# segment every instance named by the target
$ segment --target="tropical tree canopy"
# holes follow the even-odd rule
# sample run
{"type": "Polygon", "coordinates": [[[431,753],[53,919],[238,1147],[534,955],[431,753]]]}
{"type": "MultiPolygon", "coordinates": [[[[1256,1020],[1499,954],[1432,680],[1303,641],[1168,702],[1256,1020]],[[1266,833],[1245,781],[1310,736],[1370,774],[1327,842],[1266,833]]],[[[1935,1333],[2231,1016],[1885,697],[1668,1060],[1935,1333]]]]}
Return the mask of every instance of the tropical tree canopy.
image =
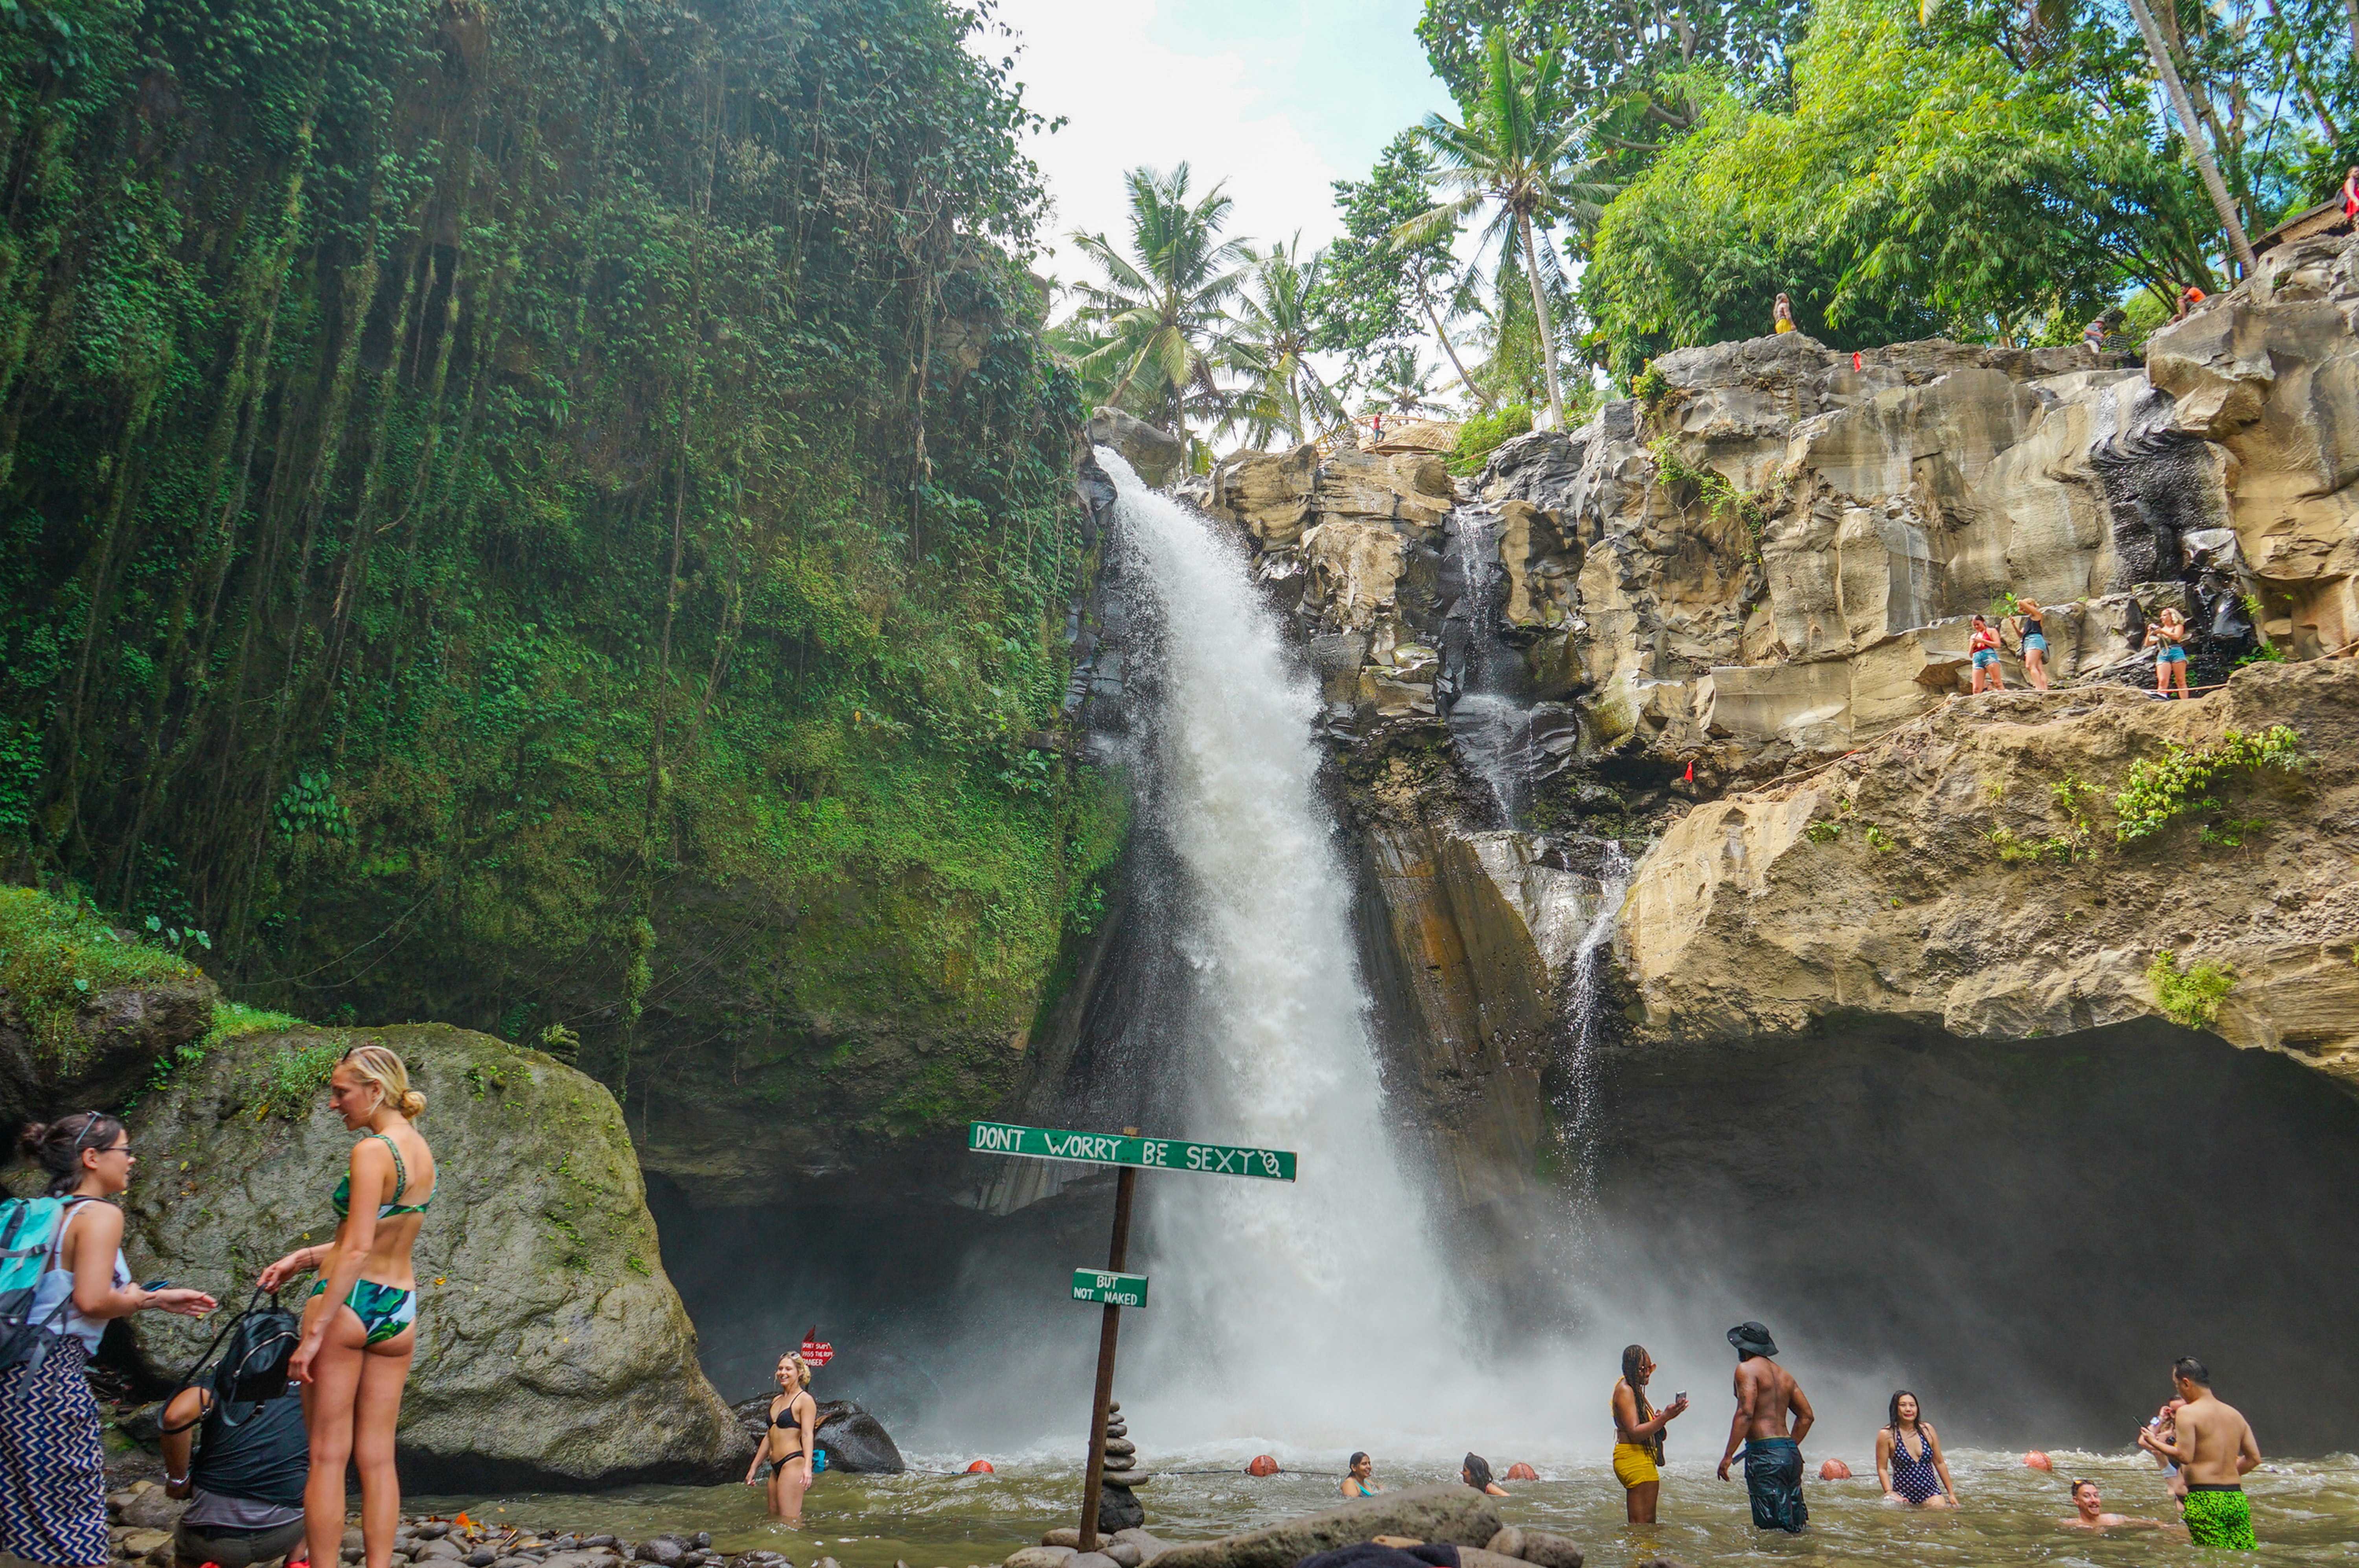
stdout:
{"type": "Polygon", "coordinates": [[[1085,379],[1110,376],[1104,401],[1150,416],[1171,429],[1180,428],[1191,415],[1223,417],[1227,399],[1216,378],[1228,355],[1230,319],[1223,307],[1239,293],[1249,257],[1242,241],[1220,239],[1234,204],[1219,185],[1190,200],[1191,168],[1183,161],[1166,175],[1144,167],[1126,173],[1132,241],[1127,254],[1103,234],[1075,233],[1074,244],[1103,271],[1101,281],[1082,285],[1074,326],[1088,338],[1079,366],[1085,379]]]}
{"type": "Polygon", "coordinates": [[[1232,405],[1231,420],[1244,423],[1251,444],[1260,445],[1280,430],[1299,443],[1346,417],[1342,403],[1309,359],[1316,337],[1310,302],[1320,287],[1323,257],[1301,255],[1299,234],[1294,242],[1259,253],[1245,250],[1250,266],[1228,330],[1227,366],[1244,377],[1244,387],[1232,405]]]}

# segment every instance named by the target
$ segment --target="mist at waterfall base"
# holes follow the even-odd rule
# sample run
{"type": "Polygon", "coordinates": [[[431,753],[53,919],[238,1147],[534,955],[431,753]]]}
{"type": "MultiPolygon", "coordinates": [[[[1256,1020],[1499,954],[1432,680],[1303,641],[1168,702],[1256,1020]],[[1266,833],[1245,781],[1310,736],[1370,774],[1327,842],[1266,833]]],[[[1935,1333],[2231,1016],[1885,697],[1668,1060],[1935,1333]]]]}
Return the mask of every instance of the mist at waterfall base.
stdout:
{"type": "MultiPolygon", "coordinates": [[[[1129,758],[1139,805],[1136,860],[1155,883],[1129,900],[1129,950],[1160,966],[1072,1125],[1296,1149],[1301,1179],[1287,1184],[1147,1173],[1128,1266],[1153,1279],[1148,1307],[1124,1314],[1119,1397],[1147,1463],[1221,1465],[1265,1450],[1302,1469],[1334,1469],[1356,1447],[1397,1464],[1444,1465],[1469,1449],[1506,1461],[1594,1460],[1612,1444],[1605,1402],[1625,1343],[1642,1340],[1697,1407],[1670,1430],[1674,1459],[1715,1458],[1727,1429],[1728,1325],[1768,1322],[1821,1412],[1811,1448],[1861,1462],[1891,1389],[1916,1389],[1951,1445],[2122,1447],[2162,1397],[2172,1356],[2204,1355],[2274,1454],[2359,1447],[2359,1372],[2348,1352],[2359,1103],[2294,1065],[2156,1024],[1998,1047],[1885,1025],[1761,1047],[1591,1051],[1581,1121],[1587,1198],[1569,1227],[1560,1189],[1538,1189],[1528,1214],[1440,1213],[1412,1140],[1388,1121],[1351,929],[1344,852],[1317,784],[1316,692],[1229,537],[1099,452],[1120,493],[1114,544],[1144,632],[1131,657],[1151,672],[1129,758]]],[[[1113,1181],[1098,1174],[1006,1217],[819,1182],[775,1205],[711,1208],[656,1188],[667,1263],[699,1325],[707,1367],[732,1399],[766,1386],[771,1359],[816,1321],[841,1354],[814,1392],[868,1403],[915,1455],[1078,1463],[1100,1314],[1064,1299],[1071,1268],[1103,1263],[1113,1181]]]]}

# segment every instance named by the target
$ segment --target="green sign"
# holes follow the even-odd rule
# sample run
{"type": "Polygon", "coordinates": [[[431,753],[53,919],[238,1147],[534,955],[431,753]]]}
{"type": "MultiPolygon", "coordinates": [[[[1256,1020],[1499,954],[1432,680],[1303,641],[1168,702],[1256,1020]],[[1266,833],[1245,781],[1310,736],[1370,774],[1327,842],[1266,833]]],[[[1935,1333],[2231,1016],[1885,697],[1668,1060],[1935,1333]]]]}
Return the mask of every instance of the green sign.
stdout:
{"type": "Polygon", "coordinates": [[[971,1124],[969,1149],[976,1152],[1292,1181],[1296,1179],[1296,1154],[1292,1152],[1188,1142],[1182,1141],[1040,1129],[979,1120],[971,1124]]]}
{"type": "Polygon", "coordinates": [[[1148,1281],[1147,1276],[1085,1269],[1073,1270],[1071,1283],[1071,1299],[1080,1302],[1096,1303],[1126,1307],[1143,1307],[1146,1303],[1148,1281]]]}

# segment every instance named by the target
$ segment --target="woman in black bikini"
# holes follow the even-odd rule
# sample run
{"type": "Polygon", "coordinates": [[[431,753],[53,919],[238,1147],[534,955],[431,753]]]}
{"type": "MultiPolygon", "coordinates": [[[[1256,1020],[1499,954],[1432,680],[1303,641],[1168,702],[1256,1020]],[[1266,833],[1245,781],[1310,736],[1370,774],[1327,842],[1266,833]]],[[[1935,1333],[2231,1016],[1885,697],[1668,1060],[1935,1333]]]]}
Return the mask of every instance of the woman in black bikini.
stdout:
{"type": "Polygon", "coordinates": [[[803,1496],[812,1483],[817,1406],[806,1390],[812,1373],[801,1356],[790,1353],[780,1358],[775,1377],[782,1391],[770,1401],[770,1423],[765,1443],[758,1445],[745,1483],[755,1485],[766,1460],[771,1465],[766,1498],[770,1514],[791,1527],[799,1527],[803,1496]]]}

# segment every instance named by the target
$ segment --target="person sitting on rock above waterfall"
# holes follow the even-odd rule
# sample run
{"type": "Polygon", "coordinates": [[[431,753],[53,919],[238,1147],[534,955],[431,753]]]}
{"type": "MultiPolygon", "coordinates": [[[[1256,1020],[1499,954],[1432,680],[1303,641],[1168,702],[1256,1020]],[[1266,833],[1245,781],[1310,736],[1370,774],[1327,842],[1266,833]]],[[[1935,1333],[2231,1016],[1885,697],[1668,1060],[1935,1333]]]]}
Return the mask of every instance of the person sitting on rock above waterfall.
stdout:
{"type": "Polygon", "coordinates": [[[1464,1484],[1484,1494],[1494,1497],[1506,1497],[1511,1495],[1495,1481],[1491,1468],[1484,1458],[1470,1452],[1464,1456],[1462,1465],[1462,1479],[1464,1484]]]}
{"type": "Polygon", "coordinates": [[[1648,1524],[1656,1523],[1667,1424],[1689,1408],[1683,1396],[1658,1412],[1647,1400],[1646,1389],[1657,1367],[1644,1346],[1627,1346],[1622,1355],[1622,1375],[1612,1390],[1609,1405],[1616,1433],[1612,1460],[1614,1476],[1625,1487],[1627,1522],[1648,1524]]]}
{"type": "Polygon", "coordinates": [[[179,1390],[163,1411],[161,1446],[168,1497],[194,1499],[175,1526],[174,1552],[181,1568],[247,1568],[286,1557],[304,1541],[309,1442],[299,1389],[290,1382],[275,1399],[246,1400],[232,1408],[215,1391],[232,1380],[225,1368],[206,1381],[179,1390]]]}
{"type": "Polygon", "coordinates": [[[401,1056],[384,1045],[363,1044],[347,1051],[330,1076],[330,1104],[351,1131],[361,1132],[331,1200],[339,1220],[331,1242],[293,1250],[261,1271],[259,1283],[273,1292],[307,1270],[319,1272],[304,1311],[300,1340],[288,1364],[289,1378],[307,1386],[310,1462],[305,1504],[310,1562],[322,1565],[339,1563],[345,1524],[347,1465],[359,1472],[364,1568],[388,1568],[401,1510],[395,1444],[402,1398],[416,1347],[417,1290],[411,1254],[438,1183],[434,1152],[411,1123],[425,1108],[425,1098],[411,1089],[401,1056]]]}
{"type": "Polygon", "coordinates": [[[1984,615],[1976,614],[1972,617],[1969,648],[1973,667],[1972,694],[1979,695],[1985,690],[2005,690],[2004,678],[1999,661],[2000,641],[1998,632],[1992,627],[1984,615]]]}
{"type": "Polygon", "coordinates": [[[1727,1332],[1739,1358],[1733,1384],[1736,1403],[1728,1443],[1716,1474],[1724,1482],[1740,1447],[1744,1450],[1746,1484],[1755,1527],[1800,1533],[1807,1525],[1808,1512],[1802,1491],[1802,1461],[1799,1444],[1814,1422],[1814,1412],[1794,1377],[1772,1359],[1778,1350],[1765,1325],[1750,1320],[1727,1332]]]}
{"type": "Polygon", "coordinates": [[[1373,1481],[1373,1461],[1365,1451],[1355,1451],[1349,1458],[1346,1476],[1339,1483],[1341,1493],[1345,1498],[1356,1498],[1379,1495],[1385,1488],[1373,1481]]]}
{"type": "Polygon", "coordinates": [[[2048,644],[2044,633],[2044,611],[2037,601],[2027,598],[2017,598],[2014,613],[2006,618],[2014,622],[2027,678],[2036,690],[2045,692],[2050,688],[2046,665],[2048,644]]]}
{"type": "Polygon", "coordinates": [[[2156,649],[2156,692],[2167,698],[2174,686],[2181,700],[2190,698],[2187,677],[2187,653],[2184,645],[2189,633],[2184,617],[2176,607],[2166,607],[2156,621],[2149,623],[2143,647],[2156,649]]]}
{"type": "Polygon", "coordinates": [[[782,1392],[771,1400],[769,1422],[765,1442],[757,1446],[745,1483],[755,1485],[766,1459],[770,1465],[766,1498],[769,1514],[791,1527],[799,1527],[803,1498],[815,1476],[817,1405],[807,1391],[812,1375],[810,1367],[799,1354],[788,1353],[780,1358],[774,1376],[782,1392]]]}
{"type": "Polygon", "coordinates": [[[2136,1440],[2141,1447],[2180,1466],[2188,1488],[2182,1509],[2194,1544],[2247,1551],[2256,1549],[2249,1506],[2241,1484],[2242,1476],[2261,1463],[2256,1441],[2245,1416],[2212,1395],[2210,1373],[2201,1361],[2187,1356],[2173,1363],[2172,1377],[2178,1395],[2187,1402],[2175,1414],[2176,1437],[2165,1439],[2151,1428],[2142,1429],[2136,1440]]]}
{"type": "Polygon", "coordinates": [[[1924,1507],[1943,1508],[1958,1507],[1959,1500],[1935,1430],[1922,1419],[1919,1400],[1912,1391],[1899,1390],[1890,1397],[1887,1426],[1877,1433],[1876,1466],[1887,1501],[1924,1507]]]}

